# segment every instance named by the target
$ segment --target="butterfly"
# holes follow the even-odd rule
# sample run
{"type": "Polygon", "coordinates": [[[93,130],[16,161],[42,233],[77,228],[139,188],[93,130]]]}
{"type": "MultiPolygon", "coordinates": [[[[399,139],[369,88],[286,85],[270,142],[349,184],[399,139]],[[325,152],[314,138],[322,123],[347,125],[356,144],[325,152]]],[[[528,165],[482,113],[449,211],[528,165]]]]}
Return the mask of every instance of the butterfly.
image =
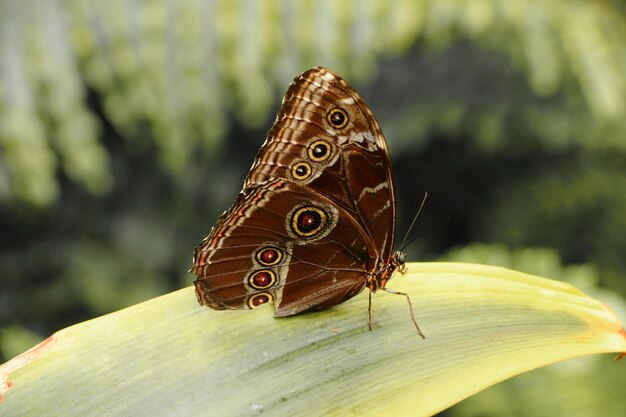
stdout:
{"type": "Polygon", "coordinates": [[[382,290],[406,296],[411,310],[411,317],[420,335],[424,337],[416,324],[408,295],[385,287],[395,271],[405,271],[405,254],[400,251],[392,253],[394,239],[396,200],[390,156],[384,136],[371,110],[348,83],[328,69],[317,66],[296,77],[285,94],[280,110],[232,206],[221,215],[207,237],[195,249],[192,269],[197,278],[194,282],[198,302],[214,309],[252,309],[270,302],[275,304],[275,316],[280,317],[331,307],[352,298],[367,287],[370,291],[369,325],[371,330],[371,293],[382,290]]]}

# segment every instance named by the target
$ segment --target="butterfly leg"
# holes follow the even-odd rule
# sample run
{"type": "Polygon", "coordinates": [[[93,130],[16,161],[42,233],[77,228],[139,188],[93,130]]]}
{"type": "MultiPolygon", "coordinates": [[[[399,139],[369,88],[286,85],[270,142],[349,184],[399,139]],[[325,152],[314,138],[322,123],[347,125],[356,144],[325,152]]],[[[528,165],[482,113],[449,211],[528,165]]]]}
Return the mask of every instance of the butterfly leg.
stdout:
{"type": "Polygon", "coordinates": [[[369,295],[368,314],[368,326],[370,331],[372,331],[372,318],[371,314],[372,298],[372,291],[369,291],[369,295]]]}
{"type": "Polygon", "coordinates": [[[422,338],[422,339],[426,339],[424,335],[420,329],[415,319],[411,301],[409,295],[406,293],[387,288],[383,288],[384,291],[392,294],[405,296],[407,300],[409,306],[411,318],[411,320],[415,326],[416,329],[419,334],[422,338]]]}

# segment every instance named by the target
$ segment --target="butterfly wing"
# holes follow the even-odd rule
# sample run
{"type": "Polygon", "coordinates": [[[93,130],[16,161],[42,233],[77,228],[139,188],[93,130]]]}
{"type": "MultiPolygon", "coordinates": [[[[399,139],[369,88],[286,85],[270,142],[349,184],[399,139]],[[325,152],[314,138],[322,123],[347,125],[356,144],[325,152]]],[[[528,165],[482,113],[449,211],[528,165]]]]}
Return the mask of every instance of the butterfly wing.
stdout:
{"type": "Polygon", "coordinates": [[[244,188],[231,208],[220,218],[208,237],[195,249],[194,264],[196,290],[200,303],[217,309],[232,308],[253,308],[269,301],[274,301],[278,317],[328,307],[344,301],[360,292],[380,264],[388,261],[393,241],[395,214],[395,196],[388,150],[380,128],[371,112],[355,91],[340,78],[325,68],[314,68],[294,80],[285,97],[278,116],[245,181],[244,188]]]}
{"type": "Polygon", "coordinates": [[[220,219],[210,234],[196,250],[194,258],[194,271],[198,277],[195,283],[199,302],[215,309],[253,308],[273,300],[278,316],[289,315],[308,310],[325,308],[342,302],[361,291],[365,284],[364,277],[370,265],[368,244],[362,237],[363,232],[347,213],[327,198],[297,184],[282,180],[273,180],[241,194],[233,206],[220,219]]]}
{"type": "Polygon", "coordinates": [[[349,84],[326,68],[313,68],[296,78],[287,91],[277,118],[257,156],[245,183],[246,188],[273,178],[285,178],[304,185],[324,195],[343,208],[361,224],[381,259],[388,261],[394,240],[396,199],[390,158],[385,138],[371,110],[349,84]],[[324,147],[328,147],[326,153],[322,152],[324,147]]]}

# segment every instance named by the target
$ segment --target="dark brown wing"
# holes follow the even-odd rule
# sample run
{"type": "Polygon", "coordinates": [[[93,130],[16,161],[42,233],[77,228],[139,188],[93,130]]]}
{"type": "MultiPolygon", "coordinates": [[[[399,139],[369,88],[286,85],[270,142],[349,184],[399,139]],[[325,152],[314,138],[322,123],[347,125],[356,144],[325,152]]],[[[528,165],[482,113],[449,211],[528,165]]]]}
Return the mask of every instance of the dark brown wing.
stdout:
{"type": "Polygon", "coordinates": [[[325,197],[298,184],[282,180],[275,180],[251,189],[247,194],[239,196],[235,204],[225,214],[196,251],[194,258],[194,271],[198,278],[195,282],[199,302],[215,309],[231,309],[252,308],[269,301],[275,301],[277,316],[285,316],[308,310],[325,308],[340,303],[357,294],[364,288],[367,271],[374,267],[369,254],[372,250],[363,237],[364,232],[344,210],[325,197]]]}
{"type": "Polygon", "coordinates": [[[385,139],[377,122],[369,108],[352,87],[341,78],[325,68],[314,68],[297,77],[287,91],[277,118],[255,160],[244,187],[252,187],[274,178],[284,178],[305,185],[321,193],[342,207],[362,225],[377,251],[374,255],[388,261],[394,240],[395,220],[395,195],[390,158],[385,139]],[[330,153],[324,158],[312,158],[312,151],[321,140],[330,146],[330,153]],[[311,166],[310,175],[305,178],[296,174],[300,163],[311,166]],[[338,125],[331,123],[332,117],[342,113],[346,116],[345,123],[338,125]]]}
{"type": "Polygon", "coordinates": [[[194,264],[196,290],[200,303],[217,309],[232,308],[251,308],[269,301],[275,301],[277,316],[289,315],[312,309],[326,308],[344,301],[360,292],[379,266],[389,260],[393,242],[395,215],[395,194],[386,142],[372,113],[358,95],[347,83],[327,69],[315,67],[294,80],[287,93],[276,121],[257,156],[240,194],[232,207],[220,218],[208,237],[195,249],[194,264]],[[311,226],[323,218],[323,226],[319,230],[311,226]],[[302,221],[302,236],[298,234],[297,221],[302,221]]]}

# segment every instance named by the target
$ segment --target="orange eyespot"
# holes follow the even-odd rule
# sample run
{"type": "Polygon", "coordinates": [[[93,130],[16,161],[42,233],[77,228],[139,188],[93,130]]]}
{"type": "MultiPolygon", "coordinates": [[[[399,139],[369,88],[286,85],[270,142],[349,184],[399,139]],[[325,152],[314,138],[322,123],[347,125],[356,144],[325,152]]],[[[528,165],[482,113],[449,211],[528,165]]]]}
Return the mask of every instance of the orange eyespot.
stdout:
{"type": "Polygon", "coordinates": [[[299,180],[303,180],[307,178],[311,175],[312,172],[311,167],[308,163],[304,162],[300,162],[295,164],[292,168],[292,174],[295,179],[299,180]]]}
{"type": "Polygon", "coordinates": [[[256,259],[261,265],[266,266],[272,266],[280,263],[283,257],[283,254],[281,250],[277,248],[272,246],[268,246],[263,248],[256,253],[256,259]]]}
{"type": "Polygon", "coordinates": [[[248,279],[248,284],[252,287],[256,289],[266,289],[274,285],[276,281],[276,275],[273,271],[269,270],[262,270],[252,274],[248,279]]]}
{"type": "Polygon", "coordinates": [[[308,155],[310,159],[316,162],[320,162],[326,160],[331,154],[331,149],[332,151],[331,145],[326,142],[327,141],[319,140],[314,142],[309,146],[308,151],[308,155]]]}
{"type": "Polygon", "coordinates": [[[314,236],[320,232],[327,224],[327,216],[325,212],[317,207],[307,206],[299,209],[292,215],[291,222],[291,229],[297,236],[305,238],[314,236]]]}
{"type": "Polygon", "coordinates": [[[334,108],[329,112],[327,116],[327,120],[330,124],[332,126],[337,129],[341,129],[346,126],[349,120],[348,114],[342,109],[338,108],[334,108]]]}
{"type": "Polygon", "coordinates": [[[249,307],[253,309],[258,307],[266,303],[273,301],[273,297],[270,293],[266,292],[262,292],[264,293],[259,293],[249,297],[247,303],[249,307]]]}

